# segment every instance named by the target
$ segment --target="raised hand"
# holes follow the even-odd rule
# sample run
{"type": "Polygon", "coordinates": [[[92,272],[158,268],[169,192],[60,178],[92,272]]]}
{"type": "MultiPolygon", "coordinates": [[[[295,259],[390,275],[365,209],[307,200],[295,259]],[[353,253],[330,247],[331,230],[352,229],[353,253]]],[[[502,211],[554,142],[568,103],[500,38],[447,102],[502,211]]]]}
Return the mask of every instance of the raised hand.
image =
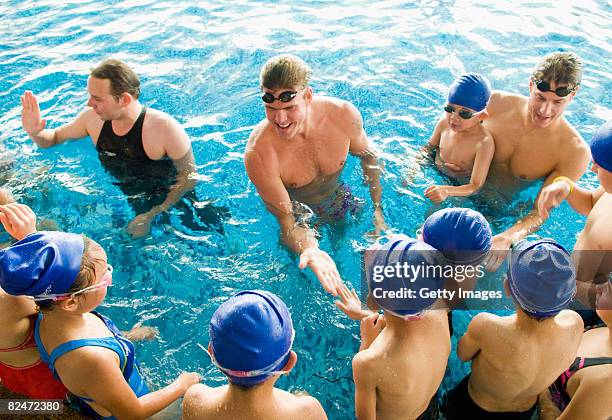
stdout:
{"type": "Polygon", "coordinates": [[[385,320],[383,316],[377,313],[373,313],[373,314],[366,317],[361,320],[360,328],[361,342],[361,350],[369,348],[370,346],[382,331],[386,325],[385,320]]]}
{"type": "Polygon", "coordinates": [[[36,216],[28,205],[14,203],[4,205],[0,205],[0,221],[8,233],[17,240],[21,240],[30,234],[36,232],[36,216]]]}
{"type": "Polygon", "coordinates": [[[46,128],[46,120],[41,119],[40,108],[36,98],[31,91],[27,91],[21,96],[22,110],[22,125],[25,131],[31,136],[35,136],[46,128]]]}
{"type": "Polygon", "coordinates": [[[317,277],[323,287],[326,291],[334,296],[337,296],[339,290],[342,284],[343,284],[334,262],[328,254],[316,247],[308,247],[300,255],[299,268],[302,269],[310,267],[317,277]]]}
{"type": "Polygon", "coordinates": [[[349,289],[346,285],[342,284],[339,291],[338,295],[341,299],[335,301],[336,306],[346,314],[350,318],[354,320],[360,320],[372,314],[372,311],[362,309],[362,304],[357,294],[354,289],[349,289]]]}

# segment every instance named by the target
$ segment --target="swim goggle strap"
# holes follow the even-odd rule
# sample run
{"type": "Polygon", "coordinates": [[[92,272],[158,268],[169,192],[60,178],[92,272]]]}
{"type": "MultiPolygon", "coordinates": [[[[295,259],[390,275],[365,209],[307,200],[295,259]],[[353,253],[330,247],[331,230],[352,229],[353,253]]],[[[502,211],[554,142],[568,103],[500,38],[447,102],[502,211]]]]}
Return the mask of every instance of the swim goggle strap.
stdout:
{"type": "Polygon", "coordinates": [[[207,353],[211,360],[211,363],[220,370],[229,376],[239,378],[244,378],[255,377],[265,375],[271,376],[274,375],[280,375],[287,374],[287,371],[274,370],[277,368],[277,364],[286,357],[291,352],[295,336],[295,330],[292,330],[292,334],[289,348],[285,353],[272,363],[260,369],[248,371],[243,371],[225,368],[220,365],[214,356],[214,350],[211,352],[204,346],[198,343],[195,343],[207,353]]]}
{"type": "Polygon", "coordinates": [[[89,293],[101,288],[108,287],[112,286],[112,275],[113,269],[112,265],[108,264],[107,269],[103,277],[100,282],[76,291],[71,293],[49,294],[42,294],[31,297],[34,301],[43,301],[47,300],[58,301],[66,300],[75,296],[82,294],[89,293]]]}
{"type": "Polygon", "coordinates": [[[569,94],[573,92],[577,89],[579,85],[576,85],[570,88],[570,86],[558,87],[554,90],[551,89],[550,83],[543,80],[534,79],[533,81],[537,89],[542,92],[554,92],[557,96],[562,97],[568,96],[569,94]]]}

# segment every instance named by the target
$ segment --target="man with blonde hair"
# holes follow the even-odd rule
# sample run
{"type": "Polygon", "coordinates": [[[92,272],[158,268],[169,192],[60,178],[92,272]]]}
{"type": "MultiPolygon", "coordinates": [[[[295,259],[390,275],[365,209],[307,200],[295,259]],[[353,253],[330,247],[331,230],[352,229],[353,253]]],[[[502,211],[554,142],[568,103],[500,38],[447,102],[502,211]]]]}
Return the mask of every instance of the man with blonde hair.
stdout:
{"type": "MultiPolygon", "coordinates": [[[[529,82],[530,96],[526,97],[501,91],[497,91],[492,94],[488,107],[490,117],[484,121],[485,128],[490,131],[495,141],[495,152],[488,179],[510,195],[519,189],[539,180],[544,179],[543,187],[552,183],[556,177],[565,176],[575,181],[585,173],[590,159],[588,148],[581,136],[562,115],[579,90],[582,76],[582,64],[577,56],[570,52],[555,52],[546,56],[536,66],[529,82]]],[[[538,195],[534,208],[525,216],[507,230],[495,236],[493,240],[493,250],[487,263],[487,268],[492,271],[497,269],[506,256],[512,242],[519,240],[538,229],[542,223],[537,210],[538,195]]]]}
{"type": "Polygon", "coordinates": [[[342,220],[357,210],[358,205],[348,186],[338,181],[345,165],[348,153],[359,157],[369,187],[374,209],[375,234],[386,228],[381,206],[380,168],[366,136],[360,112],[349,102],[331,97],[315,96],[309,84],[311,73],[310,67],[295,55],[281,55],[272,58],[265,63],[261,71],[260,83],[266,116],[254,129],[249,139],[245,154],[245,164],[248,175],[268,209],[279,221],[283,241],[291,250],[300,255],[300,268],[310,267],[314,271],[325,290],[336,295],[341,280],[334,262],[325,251],[321,250],[313,232],[307,224],[295,222],[298,215],[295,203],[306,205],[323,220],[330,221],[342,220]]]}

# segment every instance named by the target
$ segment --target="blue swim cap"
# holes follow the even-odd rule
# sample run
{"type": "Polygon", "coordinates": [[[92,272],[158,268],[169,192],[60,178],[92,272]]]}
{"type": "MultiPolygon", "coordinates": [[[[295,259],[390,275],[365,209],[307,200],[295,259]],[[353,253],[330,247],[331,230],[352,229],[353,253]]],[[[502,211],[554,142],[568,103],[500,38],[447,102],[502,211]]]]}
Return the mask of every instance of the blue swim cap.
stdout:
{"type": "Polygon", "coordinates": [[[448,103],[459,105],[463,107],[469,108],[477,112],[481,111],[487,106],[491,93],[491,86],[489,82],[485,77],[475,73],[470,73],[457,77],[450,86],[448,97],[448,103]]]}
{"type": "Polygon", "coordinates": [[[592,157],[596,164],[606,170],[612,172],[612,119],[598,129],[592,139],[590,148],[592,157]]]}
{"type": "Polygon", "coordinates": [[[376,303],[383,309],[399,316],[416,315],[431,306],[438,299],[434,297],[422,296],[419,291],[426,289],[433,291],[442,289],[445,281],[443,274],[443,257],[437,250],[421,241],[409,237],[405,235],[391,235],[382,238],[372,247],[367,250],[365,273],[367,279],[369,292],[376,303]],[[415,273],[412,268],[421,270],[415,273]],[[408,295],[410,290],[413,295],[408,295]]]}
{"type": "Polygon", "coordinates": [[[31,234],[7,248],[0,251],[0,287],[9,294],[31,296],[66,293],[73,284],[80,270],[84,249],[83,237],[76,234],[52,231],[54,232],[38,232],[31,234]]]}
{"type": "Polygon", "coordinates": [[[492,235],[489,224],[482,214],[474,210],[466,208],[445,208],[434,213],[427,218],[423,226],[423,241],[442,252],[449,262],[458,265],[478,264],[484,259],[491,247],[492,235]]]}
{"type": "Polygon", "coordinates": [[[576,277],[575,268],[570,255],[561,245],[550,239],[541,239],[534,241],[521,240],[511,251],[507,275],[509,289],[516,303],[526,312],[538,317],[544,318],[554,316],[569,305],[576,292],[576,277]]]}
{"type": "Polygon", "coordinates": [[[263,373],[257,376],[248,376],[251,371],[275,372],[283,368],[289,359],[294,332],[291,318],[288,308],[280,298],[271,292],[259,290],[249,290],[237,293],[218,307],[213,315],[210,324],[210,342],[214,359],[231,382],[242,386],[249,387],[262,383],[270,377],[271,373],[263,373]]]}

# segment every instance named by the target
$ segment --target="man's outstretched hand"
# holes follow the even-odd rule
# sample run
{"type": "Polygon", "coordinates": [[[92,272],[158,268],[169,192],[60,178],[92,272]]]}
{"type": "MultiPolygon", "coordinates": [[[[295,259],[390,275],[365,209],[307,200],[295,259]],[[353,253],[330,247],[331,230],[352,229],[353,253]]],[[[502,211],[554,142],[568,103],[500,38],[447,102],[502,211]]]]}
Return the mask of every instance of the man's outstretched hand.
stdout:
{"type": "Polygon", "coordinates": [[[321,284],[326,291],[334,296],[337,296],[340,288],[343,284],[334,262],[326,252],[316,247],[309,247],[302,251],[300,255],[299,268],[304,270],[307,266],[314,272],[321,284]]]}

